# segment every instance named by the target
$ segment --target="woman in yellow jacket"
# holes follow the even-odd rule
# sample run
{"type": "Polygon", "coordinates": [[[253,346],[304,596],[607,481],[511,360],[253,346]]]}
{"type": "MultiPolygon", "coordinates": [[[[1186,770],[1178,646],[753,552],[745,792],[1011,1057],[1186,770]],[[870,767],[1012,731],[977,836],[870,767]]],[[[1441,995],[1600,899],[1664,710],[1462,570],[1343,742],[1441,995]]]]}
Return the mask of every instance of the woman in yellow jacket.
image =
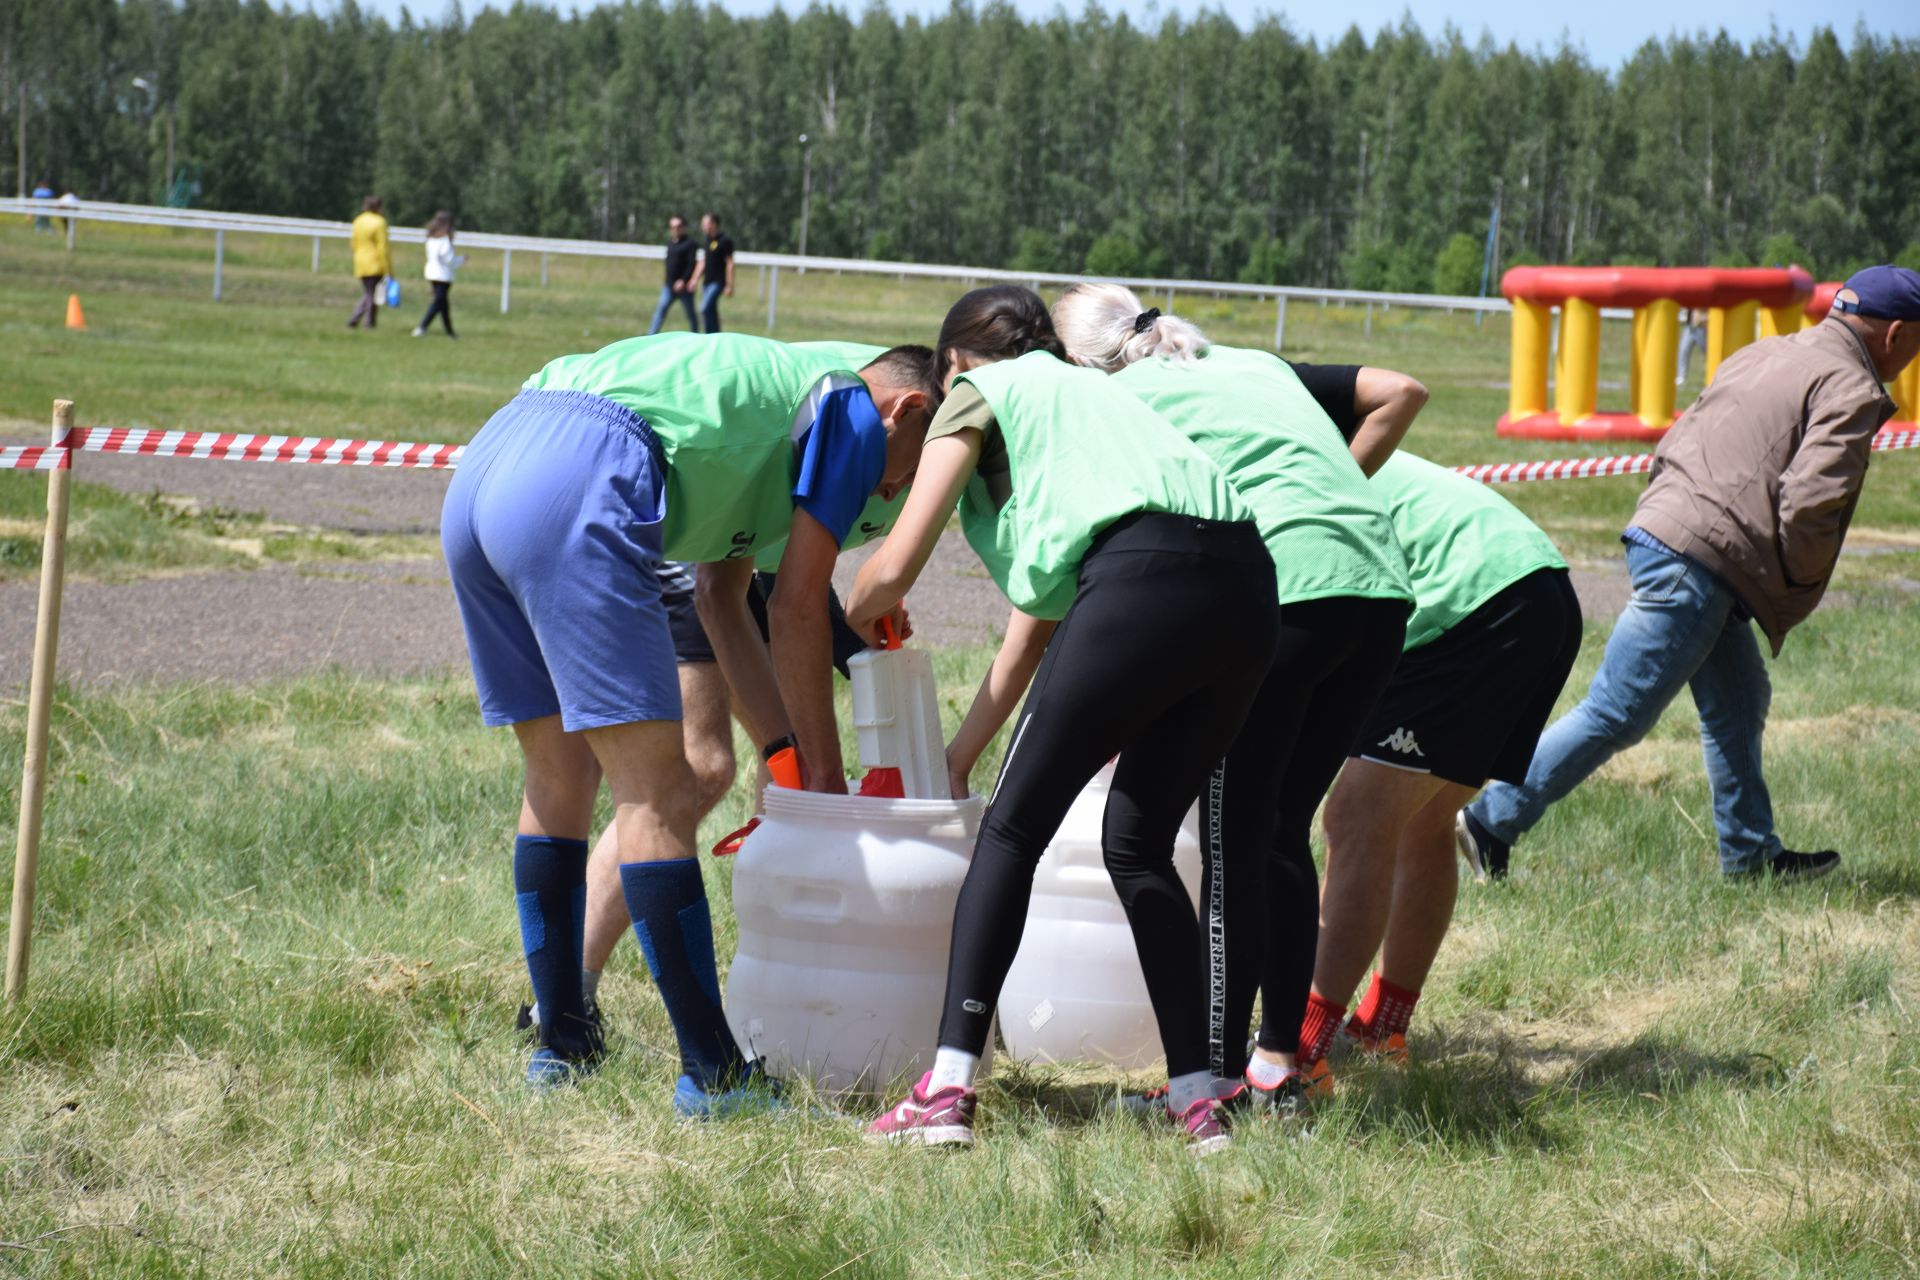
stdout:
{"type": "Polygon", "coordinates": [[[352,222],[351,240],[355,272],[363,291],[348,323],[348,328],[357,328],[363,316],[369,329],[376,326],[381,282],[392,273],[388,236],[388,222],[381,213],[382,201],[378,194],[365,197],[362,211],[352,222]]]}

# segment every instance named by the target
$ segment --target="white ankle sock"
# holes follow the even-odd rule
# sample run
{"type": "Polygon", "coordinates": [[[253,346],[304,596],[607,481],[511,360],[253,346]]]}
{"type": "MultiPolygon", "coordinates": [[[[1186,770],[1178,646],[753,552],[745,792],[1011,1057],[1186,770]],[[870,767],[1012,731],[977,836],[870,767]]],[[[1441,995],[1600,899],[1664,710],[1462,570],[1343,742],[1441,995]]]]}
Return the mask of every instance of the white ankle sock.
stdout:
{"type": "Polygon", "coordinates": [[[1254,1057],[1249,1062],[1246,1074],[1248,1080],[1262,1088],[1270,1089],[1276,1087],[1290,1071],[1297,1070],[1278,1063],[1254,1057]]]}
{"type": "Polygon", "coordinates": [[[979,1056],[941,1045],[937,1050],[935,1060],[927,1087],[930,1094],[945,1088],[958,1087],[971,1089],[980,1061],[979,1056]]]}
{"type": "Polygon", "coordinates": [[[1212,1072],[1202,1070],[1170,1078],[1168,1082],[1168,1107],[1176,1115],[1182,1114],[1199,1099],[1215,1097],[1212,1072]]]}

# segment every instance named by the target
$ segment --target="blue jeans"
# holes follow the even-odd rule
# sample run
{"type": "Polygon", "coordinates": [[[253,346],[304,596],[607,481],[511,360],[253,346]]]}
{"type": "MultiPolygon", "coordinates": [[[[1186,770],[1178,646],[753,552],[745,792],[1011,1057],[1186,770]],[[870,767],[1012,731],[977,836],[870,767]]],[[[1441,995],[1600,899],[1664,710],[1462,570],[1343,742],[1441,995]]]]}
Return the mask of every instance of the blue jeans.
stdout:
{"type": "Polygon", "coordinates": [[[1699,713],[1702,750],[1710,784],[1723,873],[1751,872],[1781,851],[1762,769],[1762,738],[1771,696],[1769,677],[1749,622],[1738,616],[1736,597],[1718,577],[1684,557],[1629,543],[1625,555],[1634,593],[1608,641],[1599,671],[1582,702],[1542,734],[1523,785],[1492,782],[1469,807],[1475,819],[1499,839],[1511,843],[1537,823],[1549,805],[1563,797],[1613,755],[1643,738],[1684,684],[1689,687],[1699,713]]]}
{"type": "Polygon", "coordinates": [[[723,283],[709,283],[702,286],[700,307],[704,333],[715,333],[721,330],[718,306],[718,302],[724,287],[723,283]]]}
{"type": "Polygon", "coordinates": [[[691,294],[686,292],[676,292],[669,286],[663,284],[648,332],[649,336],[660,332],[669,311],[676,300],[680,303],[685,312],[689,330],[697,333],[699,329],[694,310],[691,294]]]}

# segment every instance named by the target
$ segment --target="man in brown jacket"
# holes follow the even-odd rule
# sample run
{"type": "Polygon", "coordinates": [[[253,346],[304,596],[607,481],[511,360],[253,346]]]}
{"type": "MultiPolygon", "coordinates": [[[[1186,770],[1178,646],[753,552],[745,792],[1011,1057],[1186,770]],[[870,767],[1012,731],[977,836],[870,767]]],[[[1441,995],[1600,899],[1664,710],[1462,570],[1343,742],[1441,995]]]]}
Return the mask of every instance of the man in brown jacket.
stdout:
{"type": "Polygon", "coordinates": [[[1777,657],[1788,630],[1811,614],[1826,589],[1860,493],[1874,433],[1892,416],[1893,402],[1883,389],[1920,351],[1920,272],[1877,265],[1850,278],[1825,321],[1807,331],[1754,343],[1723,362],[1714,381],[1658,445],[1652,478],[1623,537],[1634,594],[1613,632],[1586,699],[1542,735],[1523,785],[1494,782],[1458,816],[1457,835],[1462,854],[1483,874],[1504,875],[1512,843],[1608,758],[1643,738],[1684,684],[1696,702],[1724,874],[1801,878],[1823,875],[1839,863],[1838,853],[1788,851],[1777,838],[1760,756],[1771,682],[1748,621],[1758,622],[1777,657]]]}

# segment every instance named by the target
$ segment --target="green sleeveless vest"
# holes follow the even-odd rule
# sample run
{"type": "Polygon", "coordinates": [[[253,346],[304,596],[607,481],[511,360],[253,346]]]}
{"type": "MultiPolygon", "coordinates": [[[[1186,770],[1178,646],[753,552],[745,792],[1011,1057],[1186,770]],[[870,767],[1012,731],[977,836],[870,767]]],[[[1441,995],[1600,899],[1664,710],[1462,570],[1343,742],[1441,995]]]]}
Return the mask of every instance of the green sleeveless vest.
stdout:
{"type": "Polygon", "coordinates": [[[596,394],[627,407],[646,421],[666,456],[664,554],[670,559],[699,562],[751,556],[768,543],[785,539],[792,520],[792,490],[797,464],[791,432],[793,417],[815,384],[830,373],[852,374],[845,359],[750,335],[673,333],[622,340],[592,353],[557,358],[523,384],[525,389],[577,390],[596,394]]]}
{"type": "Polygon", "coordinates": [[[961,502],[962,529],[992,576],[1014,605],[1041,619],[1063,618],[1076,595],[1080,564],[1097,534],[1120,518],[1137,511],[1156,511],[1222,521],[1250,521],[1254,516],[1213,463],[1167,421],[1101,373],[1069,365],[1042,351],[961,374],[990,405],[1008,456],[1010,493],[996,510],[978,473],[969,482],[961,502]]]}
{"type": "Polygon", "coordinates": [[[1181,364],[1159,359],[1140,360],[1114,375],[1115,381],[1163,415],[1213,460],[1253,510],[1276,567],[1281,603],[1339,596],[1414,601],[1414,592],[1386,510],[1331,422],[1286,363],[1267,353],[1215,345],[1196,363],[1181,364]]]}

